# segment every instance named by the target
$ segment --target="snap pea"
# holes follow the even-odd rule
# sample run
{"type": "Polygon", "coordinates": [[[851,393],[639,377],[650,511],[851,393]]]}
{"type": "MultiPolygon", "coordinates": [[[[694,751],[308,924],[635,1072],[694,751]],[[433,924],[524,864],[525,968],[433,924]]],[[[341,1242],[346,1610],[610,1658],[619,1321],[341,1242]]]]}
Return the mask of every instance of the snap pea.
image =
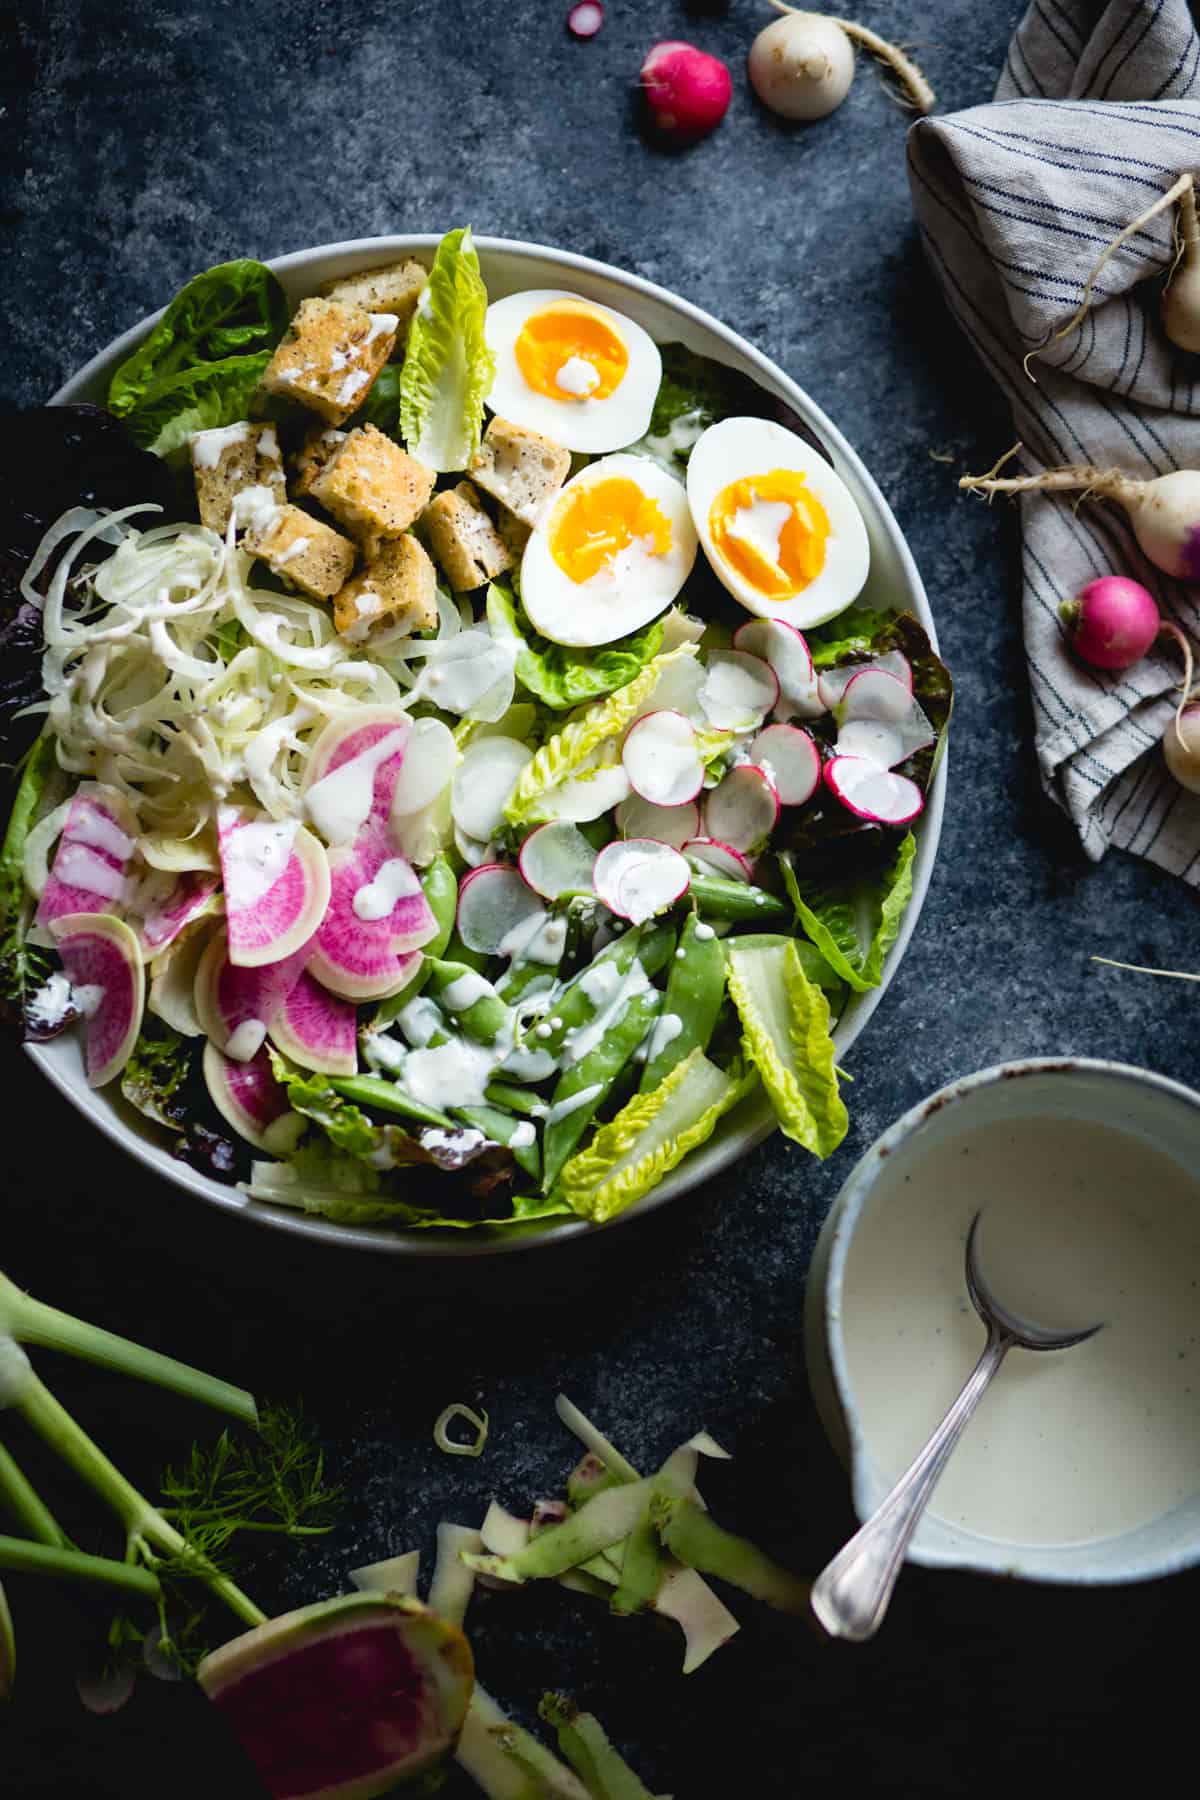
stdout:
{"type": "Polygon", "coordinates": [[[511,1026],[511,1010],[492,985],[474,970],[461,963],[438,959],[431,961],[428,984],[430,997],[436,1000],[467,1036],[484,1045],[494,1044],[511,1026]],[[466,992],[475,995],[466,1006],[453,1006],[455,985],[464,984],[466,992]]]}
{"type": "Polygon", "coordinates": [[[544,1108],[545,1103],[525,1088],[499,1080],[492,1080],[487,1083],[485,1093],[487,1100],[494,1105],[519,1114],[537,1117],[544,1108]]]}
{"type": "Polygon", "coordinates": [[[456,931],[453,931],[444,949],[444,954],[450,959],[478,972],[483,970],[488,960],[486,954],[470,949],[464,944],[456,931]]]}
{"type": "Polygon", "coordinates": [[[726,879],[693,874],[688,893],[702,913],[714,919],[736,921],[754,921],[766,924],[791,922],[791,909],[784,901],[756,886],[726,879]]]}
{"type": "Polygon", "coordinates": [[[374,1021],[377,1028],[382,1028],[393,1022],[400,1010],[421,991],[428,977],[430,959],[442,957],[453,931],[457,907],[458,883],[450,864],[444,856],[437,856],[421,877],[422,890],[438,925],[437,935],[424,947],[424,956],[414,975],[400,992],[382,1001],[376,1011],[374,1021]]]}
{"type": "Polygon", "coordinates": [[[415,1100],[393,1082],[377,1076],[359,1075],[350,1077],[330,1077],[330,1085],[344,1098],[356,1104],[394,1113],[428,1124],[454,1129],[454,1122],[449,1115],[415,1100]]]}
{"type": "Polygon", "coordinates": [[[627,977],[635,961],[640,961],[646,974],[652,976],[666,965],[675,947],[675,932],[670,926],[636,927],[607,946],[588,966],[566,984],[555,1001],[552,1019],[543,1019],[526,1032],[519,1045],[520,1050],[544,1052],[556,1059],[560,1056],[568,1033],[589,1024],[603,1007],[588,990],[594,983],[594,971],[611,964],[620,982],[627,977]]]}
{"type": "Polygon", "coordinates": [[[638,1091],[651,1092],[675,1065],[696,1048],[705,1048],[712,1035],[725,992],[725,959],[720,939],[693,913],[686,919],[670,970],[661,1018],[677,1020],[678,1030],[645,1063],[638,1091]]]}
{"type": "Polygon", "coordinates": [[[472,1105],[453,1108],[455,1116],[484,1133],[489,1138],[511,1149],[515,1161],[535,1182],[541,1174],[541,1161],[537,1142],[512,1144],[513,1135],[524,1136],[519,1127],[525,1122],[514,1119],[504,1112],[490,1105],[472,1105]]]}
{"type": "Polygon", "coordinates": [[[543,1135],[543,1192],[548,1192],[589,1124],[597,1108],[652,1025],[662,1003],[662,994],[650,985],[630,998],[623,1010],[608,1027],[600,1041],[575,1062],[564,1069],[555,1088],[543,1135]],[[554,1110],[587,1093],[587,1098],[556,1119],[554,1110]]]}

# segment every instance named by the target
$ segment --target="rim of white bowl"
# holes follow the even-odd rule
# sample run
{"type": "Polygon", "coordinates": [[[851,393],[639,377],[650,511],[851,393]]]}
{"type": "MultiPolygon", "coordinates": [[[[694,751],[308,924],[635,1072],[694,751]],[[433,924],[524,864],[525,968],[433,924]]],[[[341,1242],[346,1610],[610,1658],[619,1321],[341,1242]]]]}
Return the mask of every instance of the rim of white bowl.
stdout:
{"type": "MultiPolygon", "coordinates": [[[[384,1225],[348,1226],[258,1201],[187,1166],[138,1133],[110,1098],[74,1085],[45,1045],[26,1045],[27,1055],[75,1108],[149,1171],[200,1199],[269,1227],[330,1245],[429,1259],[495,1256],[561,1244],[599,1229],[588,1221],[566,1217],[538,1226],[432,1232],[384,1225]]],[[[937,649],[936,627],[914,558],[890,508],[865,464],[826,414],[789,375],[740,334],[704,310],[658,284],[597,259],[524,240],[478,235],[474,240],[484,267],[490,255],[551,264],[594,283],[602,281],[662,306],[710,340],[748,368],[766,390],[787,403],[812,427],[837,463],[865,493],[873,519],[895,559],[910,604],[937,649]]],[[[918,827],[912,896],[878,988],[851,998],[834,1036],[839,1055],[844,1055],[868,1021],[894,977],[922,911],[936,857],[944,811],[948,760],[945,743],[918,827]]],[[[768,1103],[754,1096],[722,1121],[723,1128],[641,1201],[602,1230],[640,1218],[724,1171],[777,1129],[768,1103]]],[[[333,242],[269,259],[267,265],[282,278],[303,274],[311,265],[337,258],[352,263],[431,253],[440,241],[440,233],[386,235],[333,242]]],[[[161,307],[118,336],[62,385],[49,404],[73,404],[145,337],[166,309],[161,307]]]]}

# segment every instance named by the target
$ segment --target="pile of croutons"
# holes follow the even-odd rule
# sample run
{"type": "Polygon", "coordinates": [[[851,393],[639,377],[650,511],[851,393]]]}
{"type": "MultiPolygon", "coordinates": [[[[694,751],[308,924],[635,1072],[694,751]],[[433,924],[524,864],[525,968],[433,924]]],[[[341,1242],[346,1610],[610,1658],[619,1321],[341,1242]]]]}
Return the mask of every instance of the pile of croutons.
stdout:
{"type": "Polygon", "coordinates": [[[263,392],[315,415],[286,470],[275,423],[246,420],[192,435],[191,459],[201,522],[224,535],[232,527],[244,548],[290,585],[316,601],[331,601],[336,631],[351,644],[378,643],[437,625],[435,562],[453,592],[469,593],[512,566],[547,499],[561,486],[569,470],[570,453],[539,434],[493,416],[467,478],[435,492],[436,473],[369,422],[345,430],[387,362],[400,356],[427,278],[423,266],[407,260],[327,283],[319,296],[302,300],[262,379],[263,392]]]}

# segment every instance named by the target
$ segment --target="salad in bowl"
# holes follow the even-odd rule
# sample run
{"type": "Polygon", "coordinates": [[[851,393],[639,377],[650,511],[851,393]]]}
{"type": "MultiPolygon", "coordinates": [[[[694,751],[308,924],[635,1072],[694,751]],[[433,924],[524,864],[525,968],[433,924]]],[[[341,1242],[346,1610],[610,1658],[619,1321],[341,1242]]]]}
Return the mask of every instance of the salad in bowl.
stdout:
{"type": "Polygon", "coordinates": [[[737,1110],[769,1109],[787,1137],[822,1158],[847,1130],[833,1033],[845,1007],[878,987],[912,894],[916,836],[950,720],[951,681],[918,617],[862,603],[873,551],[860,506],[805,421],[743,371],[653,335],[617,307],[566,287],[530,286],[490,300],[470,231],[451,231],[427,261],[404,257],[334,277],[293,305],[273,272],[243,260],[195,278],[109,376],[105,407],[49,407],[26,417],[39,498],[20,513],[27,544],[0,702],[23,757],[0,867],[2,992],[35,1041],[72,1030],[90,1082],[150,1118],[177,1156],[257,1201],[351,1226],[526,1228],[557,1217],[607,1223],[650,1195],[737,1110]]]}

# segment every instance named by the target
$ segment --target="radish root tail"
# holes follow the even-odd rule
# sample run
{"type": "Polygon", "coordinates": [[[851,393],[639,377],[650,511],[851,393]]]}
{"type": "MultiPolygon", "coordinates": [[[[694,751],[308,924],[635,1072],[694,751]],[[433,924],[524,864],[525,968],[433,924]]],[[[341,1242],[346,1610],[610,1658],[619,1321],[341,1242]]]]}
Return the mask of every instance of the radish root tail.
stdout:
{"type": "Polygon", "coordinates": [[[1194,657],[1191,643],[1177,624],[1170,620],[1162,622],[1159,635],[1168,636],[1178,645],[1184,660],[1184,672],[1181,684],[1181,693],[1174,717],[1173,729],[1181,750],[1188,750],[1182,729],[1182,718],[1193,696],[1194,672],[1194,657]]]}
{"type": "Polygon", "coordinates": [[[1162,969],[1130,964],[1105,957],[1093,955],[1090,960],[1103,965],[1130,972],[1166,978],[1179,979],[1189,981],[1200,981],[1200,974],[1162,969]]]}
{"type": "Polygon", "coordinates": [[[998,477],[998,470],[1023,447],[1019,442],[1001,458],[985,475],[961,477],[958,484],[961,490],[983,493],[990,498],[997,494],[1012,494],[1037,490],[1063,492],[1081,490],[1080,500],[1096,495],[1105,498],[1117,498],[1130,484],[1129,477],[1116,468],[1106,470],[1088,465],[1078,465],[1043,471],[1036,475],[1013,477],[998,477]]]}
{"type": "MultiPolygon", "coordinates": [[[[936,103],[935,92],[920,68],[906,53],[870,29],[851,20],[831,15],[821,15],[837,26],[853,41],[859,44],[892,72],[899,87],[903,101],[915,111],[926,114],[932,111],[936,103]]],[[[772,7],[779,13],[803,14],[808,9],[787,4],[785,0],[771,0],[772,7]]]]}

